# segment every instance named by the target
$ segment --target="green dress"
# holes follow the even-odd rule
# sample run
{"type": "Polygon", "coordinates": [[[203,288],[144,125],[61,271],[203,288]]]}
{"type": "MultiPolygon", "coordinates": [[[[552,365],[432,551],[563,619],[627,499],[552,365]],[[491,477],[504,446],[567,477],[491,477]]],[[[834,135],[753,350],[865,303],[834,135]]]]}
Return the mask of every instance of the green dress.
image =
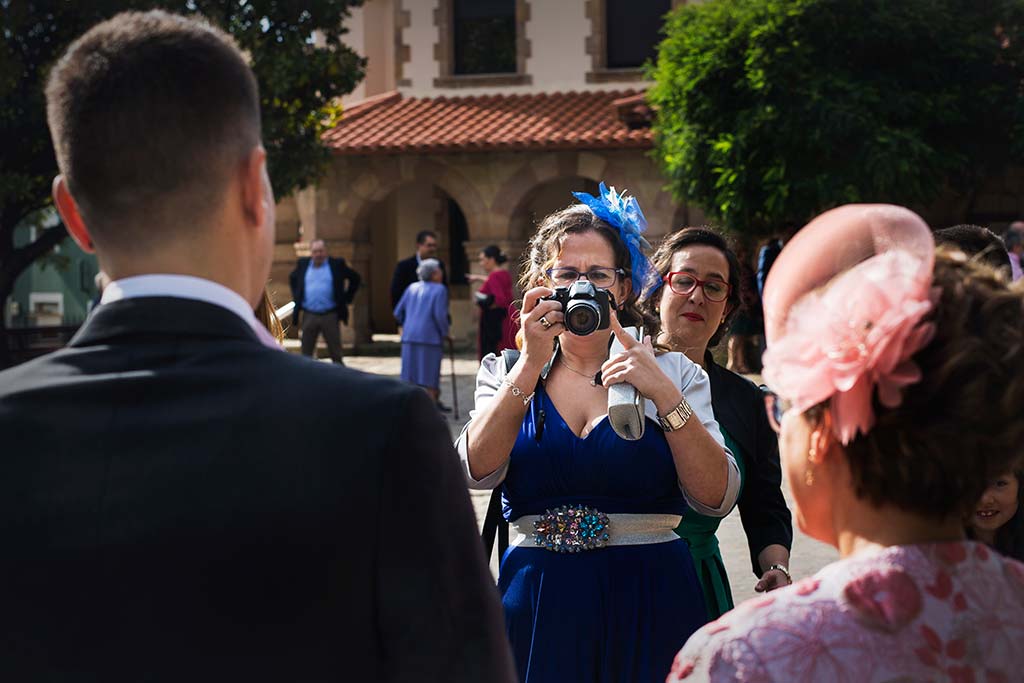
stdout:
{"type": "MultiPolygon", "coordinates": [[[[705,516],[688,510],[681,523],[675,530],[676,534],[687,541],[702,586],[710,620],[715,620],[734,606],[728,578],[719,548],[718,540],[715,534],[723,518],[705,516]]],[[[740,472],[741,490],[745,476],[744,457],[738,445],[724,429],[722,431],[726,445],[735,457],[740,472]]]]}

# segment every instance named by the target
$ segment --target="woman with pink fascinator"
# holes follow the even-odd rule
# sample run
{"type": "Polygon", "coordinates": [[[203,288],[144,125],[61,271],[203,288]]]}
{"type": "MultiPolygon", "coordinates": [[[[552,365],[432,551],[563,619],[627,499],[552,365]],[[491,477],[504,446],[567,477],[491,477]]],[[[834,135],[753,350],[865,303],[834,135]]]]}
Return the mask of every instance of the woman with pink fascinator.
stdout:
{"type": "Polygon", "coordinates": [[[996,272],[953,251],[936,253],[930,230],[917,215],[901,206],[850,204],[818,216],[785,247],[769,275],[764,292],[767,351],[764,358],[764,379],[778,396],[768,407],[780,436],[781,459],[793,498],[797,523],[806,534],[837,547],[841,558],[813,576],[744,604],[694,634],[677,657],[667,680],[758,681],[1019,681],[1024,657],[1024,565],[965,538],[962,523],[991,479],[1014,466],[1024,434],[1020,411],[1024,398],[1024,292],[1009,285],[996,272]]]}

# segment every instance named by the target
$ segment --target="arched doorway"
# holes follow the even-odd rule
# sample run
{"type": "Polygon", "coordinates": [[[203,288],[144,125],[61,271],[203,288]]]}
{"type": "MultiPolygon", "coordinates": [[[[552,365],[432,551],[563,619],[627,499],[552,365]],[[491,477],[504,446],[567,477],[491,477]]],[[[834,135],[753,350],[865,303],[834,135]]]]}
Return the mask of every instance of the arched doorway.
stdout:
{"type": "Polygon", "coordinates": [[[527,241],[532,236],[538,223],[547,215],[576,203],[573,192],[585,192],[596,195],[599,183],[591,179],[575,176],[555,178],[538,184],[525,194],[511,214],[509,231],[510,239],[527,241]]]}
{"type": "Polygon", "coordinates": [[[391,281],[397,262],[413,255],[416,250],[416,234],[424,230],[432,231],[438,235],[438,256],[445,264],[449,278],[449,295],[454,337],[465,333],[462,309],[470,310],[465,304],[469,297],[466,275],[468,267],[464,246],[469,237],[469,225],[460,204],[441,188],[428,182],[416,181],[403,184],[372,205],[362,218],[366,222],[365,231],[369,238],[371,255],[367,277],[369,308],[369,325],[371,334],[391,334],[397,332],[391,300],[391,281]]]}

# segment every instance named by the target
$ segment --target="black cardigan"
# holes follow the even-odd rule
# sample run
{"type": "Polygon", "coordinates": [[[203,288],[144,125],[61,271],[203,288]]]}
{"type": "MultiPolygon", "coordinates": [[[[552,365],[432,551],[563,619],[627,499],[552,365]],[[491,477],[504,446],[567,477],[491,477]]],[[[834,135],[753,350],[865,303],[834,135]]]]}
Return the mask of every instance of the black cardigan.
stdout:
{"type": "Polygon", "coordinates": [[[716,364],[708,351],[704,365],[711,384],[712,404],[716,420],[742,450],[745,458],[745,477],[741,494],[738,501],[742,524],[748,541],[753,572],[759,579],[763,573],[758,563],[758,554],[769,545],[778,544],[790,549],[792,545],[792,526],[791,515],[781,491],[781,469],[777,436],[768,421],[764,401],[764,391],[749,380],[716,364]]]}

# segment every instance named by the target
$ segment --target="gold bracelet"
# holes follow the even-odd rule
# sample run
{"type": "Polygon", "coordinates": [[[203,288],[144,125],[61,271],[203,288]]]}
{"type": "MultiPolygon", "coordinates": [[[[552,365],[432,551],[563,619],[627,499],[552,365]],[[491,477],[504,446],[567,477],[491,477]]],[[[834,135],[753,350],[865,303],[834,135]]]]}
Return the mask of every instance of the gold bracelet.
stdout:
{"type": "Polygon", "coordinates": [[[530,401],[534,398],[535,391],[527,395],[507,377],[503,380],[503,384],[508,386],[513,396],[522,400],[524,406],[528,405],[530,401]]]}
{"type": "Polygon", "coordinates": [[[684,427],[692,415],[692,410],[684,395],[679,404],[670,411],[663,417],[659,416],[658,419],[662,429],[666,432],[675,431],[684,427]]]}
{"type": "Polygon", "coordinates": [[[775,570],[779,571],[785,575],[789,584],[792,584],[793,582],[791,575],[787,567],[781,564],[775,563],[777,564],[771,564],[764,572],[761,577],[769,571],[775,570]]]}

